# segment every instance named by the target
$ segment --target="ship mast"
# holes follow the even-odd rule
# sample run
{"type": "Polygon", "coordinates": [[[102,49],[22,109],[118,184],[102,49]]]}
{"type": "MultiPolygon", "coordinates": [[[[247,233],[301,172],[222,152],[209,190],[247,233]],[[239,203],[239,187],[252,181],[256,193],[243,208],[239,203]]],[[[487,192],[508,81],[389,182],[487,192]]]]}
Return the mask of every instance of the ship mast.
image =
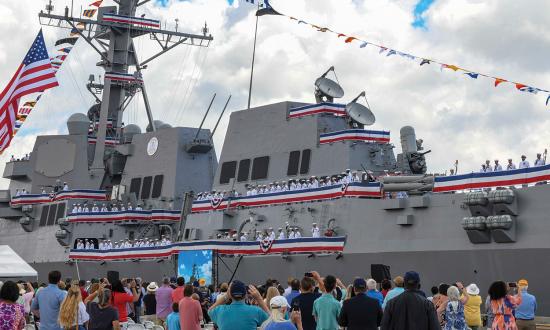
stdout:
{"type": "Polygon", "coordinates": [[[179,45],[184,44],[191,46],[208,47],[213,39],[211,35],[207,35],[208,30],[204,27],[202,35],[167,30],[160,27],[152,27],[104,20],[104,14],[112,14],[139,19],[135,17],[136,9],[151,0],[115,0],[118,6],[99,7],[97,20],[70,16],[68,7],[66,7],[64,15],[55,15],[51,13],[52,7],[50,2],[46,9],[47,13],[41,11],[39,15],[40,23],[44,25],[70,29],[80,35],[99,55],[102,59],[96,64],[105,70],[97,135],[94,157],[90,169],[90,175],[102,175],[105,170],[105,142],[107,135],[107,120],[112,120],[113,129],[120,134],[122,115],[126,105],[138,90],[142,93],[150,127],[156,131],[145,86],[141,72],[146,68],[148,63],[179,45]],[[155,54],[140,62],[132,39],[145,35],[149,35],[151,39],[156,41],[161,48],[155,54]],[[110,78],[114,75],[128,75],[131,67],[135,68],[132,73],[135,79],[123,82],[110,78]]]}

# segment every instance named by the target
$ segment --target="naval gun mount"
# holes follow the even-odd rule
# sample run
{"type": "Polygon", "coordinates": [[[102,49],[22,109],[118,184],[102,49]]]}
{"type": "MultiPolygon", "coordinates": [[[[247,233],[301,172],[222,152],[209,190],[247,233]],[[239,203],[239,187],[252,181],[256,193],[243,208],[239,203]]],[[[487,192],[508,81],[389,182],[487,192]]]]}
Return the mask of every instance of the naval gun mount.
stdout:
{"type": "Polygon", "coordinates": [[[400,136],[402,149],[402,153],[397,155],[397,164],[404,174],[425,174],[427,169],[425,155],[431,152],[431,150],[424,151],[422,146],[423,140],[419,139],[417,140],[414,128],[410,126],[405,126],[400,129],[400,136]]]}

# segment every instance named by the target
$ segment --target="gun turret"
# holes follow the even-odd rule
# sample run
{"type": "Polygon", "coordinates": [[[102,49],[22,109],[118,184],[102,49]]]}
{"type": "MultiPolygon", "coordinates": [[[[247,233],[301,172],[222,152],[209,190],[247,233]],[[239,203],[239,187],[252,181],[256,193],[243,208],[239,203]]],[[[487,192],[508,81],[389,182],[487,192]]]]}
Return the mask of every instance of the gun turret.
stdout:
{"type": "Polygon", "coordinates": [[[424,155],[432,151],[430,150],[421,152],[422,148],[422,140],[417,140],[415,133],[414,128],[410,126],[403,126],[400,131],[401,138],[402,154],[398,154],[398,166],[403,173],[418,174],[425,174],[427,169],[424,155]]]}

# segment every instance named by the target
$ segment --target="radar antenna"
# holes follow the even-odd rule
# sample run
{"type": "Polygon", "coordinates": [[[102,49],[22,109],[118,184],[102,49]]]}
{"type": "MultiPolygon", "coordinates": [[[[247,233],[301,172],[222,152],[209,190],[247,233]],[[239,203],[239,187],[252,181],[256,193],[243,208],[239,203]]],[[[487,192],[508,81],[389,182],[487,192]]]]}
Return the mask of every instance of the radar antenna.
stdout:
{"type": "Polygon", "coordinates": [[[370,106],[366,97],[365,91],[362,91],[359,95],[346,105],[346,112],[351,120],[353,126],[362,126],[364,125],[369,126],[375,123],[376,120],[374,115],[370,109],[370,106]],[[367,104],[367,106],[357,103],[357,101],[360,97],[364,98],[367,104]]]}
{"type": "Polygon", "coordinates": [[[339,83],[332,80],[326,77],[327,74],[332,71],[337,81],[338,79],[334,70],[334,66],[332,66],[322,75],[316,79],[315,84],[315,97],[317,103],[326,102],[333,102],[334,98],[340,98],[344,96],[344,92],[342,88],[339,83]]]}

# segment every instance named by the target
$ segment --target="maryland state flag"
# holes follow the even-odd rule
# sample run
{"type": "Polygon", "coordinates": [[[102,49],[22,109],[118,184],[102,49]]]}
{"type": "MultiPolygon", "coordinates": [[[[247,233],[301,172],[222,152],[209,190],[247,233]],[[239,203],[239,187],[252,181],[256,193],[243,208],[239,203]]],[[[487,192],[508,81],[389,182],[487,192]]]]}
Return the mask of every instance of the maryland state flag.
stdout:
{"type": "Polygon", "coordinates": [[[98,9],[86,9],[88,10],[84,10],[82,15],[85,17],[86,17],[90,18],[94,16],[97,10],[98,9]]]}

